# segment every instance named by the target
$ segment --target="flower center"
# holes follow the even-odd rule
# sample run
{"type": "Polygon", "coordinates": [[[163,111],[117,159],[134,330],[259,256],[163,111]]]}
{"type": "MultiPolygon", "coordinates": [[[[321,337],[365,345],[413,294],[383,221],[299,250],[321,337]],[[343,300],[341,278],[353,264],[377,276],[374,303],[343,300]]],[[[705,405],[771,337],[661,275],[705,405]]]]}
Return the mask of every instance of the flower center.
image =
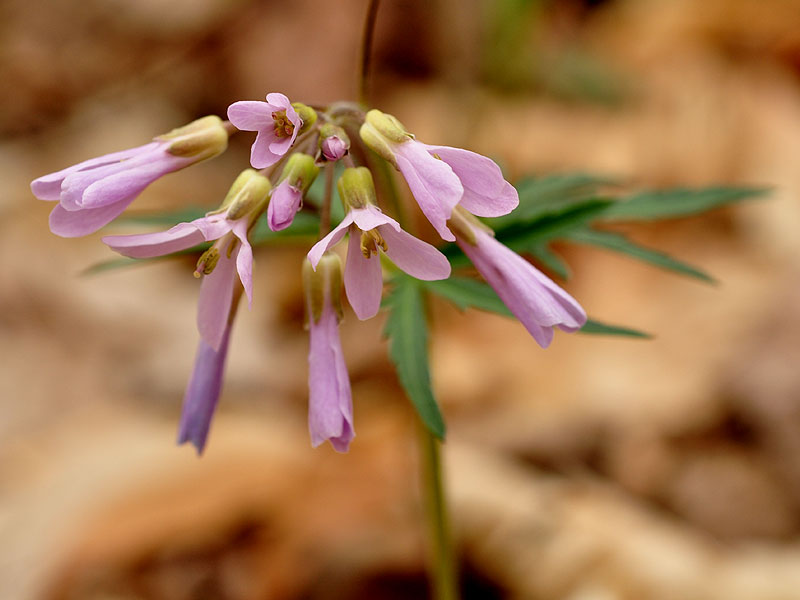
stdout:
{"type": "Polygon", "coordinates": [[[376,228],[368,231],[362,231],[360,242],[360,249],[365,258],[369,259],[373,254],[377,254],[379,248],[386,252],[387,248],[387,244],[376,228]]]}
{"type": "Polygon", "coordinates": [[[294,124],[289,119],[286,114],[286,110],[272,112],[272,117],[274,121],[274,134],[279,138],[290,137],[294,131],[294,124]]]}

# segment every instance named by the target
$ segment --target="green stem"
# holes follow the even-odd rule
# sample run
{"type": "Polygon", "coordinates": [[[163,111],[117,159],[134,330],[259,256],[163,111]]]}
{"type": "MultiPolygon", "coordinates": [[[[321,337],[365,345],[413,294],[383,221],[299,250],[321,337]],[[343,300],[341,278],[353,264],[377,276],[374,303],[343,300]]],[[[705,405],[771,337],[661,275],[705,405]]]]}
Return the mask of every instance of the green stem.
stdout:
{"type": "Polygon", "coordinates": [[[367,83],[372,53],[372,46],[374,35],[374,30],[379,4],[379,0],[369,0],[362,38],[360,61],[360,69],[358,85],[358,99],[360,103],[366,104],[367,100],[367,83]]]}
{"type": "Polygon", "coordinates": [[[331,229],[331,209],[334,175],[334,167],[332,163],[325,164],[324,173],[325,180],[323,201],[320,214],[320,227],[319,236],[321,240],[331,229]]]}
{"type": "Polygon", "coordinates": [[[433,600],[456,600],[458,596],[457,570],[450,530],[444,487],[441,453],[441,442],[420,422],[420,452],[422,479],[429,531],[432,568],[433,600]]]}

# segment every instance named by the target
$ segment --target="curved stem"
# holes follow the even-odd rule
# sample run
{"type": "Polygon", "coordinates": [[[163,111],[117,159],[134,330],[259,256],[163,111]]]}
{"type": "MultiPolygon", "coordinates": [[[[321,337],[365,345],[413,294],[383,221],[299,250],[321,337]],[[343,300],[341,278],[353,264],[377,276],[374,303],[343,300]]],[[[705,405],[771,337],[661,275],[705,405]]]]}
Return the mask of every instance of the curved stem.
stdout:
{"type": "Polygon", "coordinates": [[[358,85],[358,101],[365,105],[367,101],[367,82],[371,60],[375,24],[380,0],[369,0],[362,38],[360,61],[360,69],[358,85]]]}
{"type": "Polygon", "coordinates": [[[432,566],[433,600],[456,600],[458,596],[457,570],[450,530],[444,487],[441,454],[441,442],[420,422],[420,444],[423,485],[428,523],[432,566]]]}
{"type": "Polygon", "coordinates": [[[323,201],[320,214],[320,226],[319,237],[320,239],[327,235],[331,228],[331,209],[334,175],[334,165],[331,163],[327,163],[324,169],[325,182],[323,201]]]}

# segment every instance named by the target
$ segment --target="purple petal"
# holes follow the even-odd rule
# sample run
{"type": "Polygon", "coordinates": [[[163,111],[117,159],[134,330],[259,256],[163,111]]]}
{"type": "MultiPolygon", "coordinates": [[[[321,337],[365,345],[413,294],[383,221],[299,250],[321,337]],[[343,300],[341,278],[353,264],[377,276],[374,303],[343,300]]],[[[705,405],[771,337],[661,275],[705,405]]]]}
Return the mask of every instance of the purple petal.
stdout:
{"type": "Polygon", "coordinates": [[[251,164],[254,168],[259,169],[265,168],[270,166],[277,162],[283,154],[274,152],[271,149],[274,142],[279,139],[274,132],[274,128],[258,130],[259,131],[251,149],[251,164]]]}
{"type": "Polygon", "coordinates": [[[515,188],[505,180],[499,166],[487,157],[467,150],[444,146],[428,146],[426,150],[436,154],[451,167],[460,180],[465,190],[459,204],[473,214],[484,217],[494,217],[508,214],[518,206],[519,202],[518,194],[515,188]]]}
{"type": "Polygon", "coordinates": [[[228,348],[231,328],[229,324],[224,331],[219,349],[215,350],[201,338],[199,342],[192,373],[184,397],[178,436],[178,444],[190,442],[196,447],[198,455],[202,454],[206,441],[212,418],[221,392],[225,364],[228,348]]]}
{"type": "Polygon", "coordinates": [[[464,191],[459,179],[450,167],[444,161],[434,158],[421,143],[412,140],[394,146],[397,164],[422,211],[442,238],[454,242],[455,238],[445,222],[450,218],[453,208],[459,203],[464,191]]]}
{"type": "Polygon", "coordinates": [[[387,246],[386,255],[401,269],[410,275],[422,280],[436,280],[445,279],[450,276],[451,268],[449,263],[445,256],[432,245],[418,239],[402,230],[398,231],[387,225],[377,227],[387,246]]]}
{"type": "Polygon", "coordinates": [[[252,249],[247,236],[249,224],[249,219],[245,217],[234,222],[231,228],[235,236],[239,239],[241,247],[236,258],[236,265],[238,274],[248,300],[249,307],[252,308],[252,277],[253,255],[252,249]]]}
{"type": "Polygon", "coordinates": [[[344,275],[344,281],[347,298],[356,315],[361,321],[374,317],[379,310],[382,292],[382,273],[379,256],[377,253],[368,258],[363,255],[360,248],[360,236],[357,230],[351,229],[344,275]]]}
{"type": "Polygon", "coordinates": [[[372,205],[368,205],[363,208],[357,209],[353,209],[350,213],[356,226],[363,231],[368,231],[382,225],[390,225],[399,232],[401,230],[399,223],[392,218],[385,214],[378,208],[372,205]]]}
{"type": "Polygon", "coordinates": [[[267,93],[266,98],[267,102],[271,105],[271,111],[287,110],[287,116],[290,116],[290,112],[296,116],[296,113],[291,105],[291,103],[287,96],[278,92],[267,93]]]}
{"type": "Polygon", "coordinates": [[[143,234],[105,236],[101,240],[115,251],[125,256],[136,258],[147,258],[165,255],[192,247],[203,242],[205,238],[199,229],[190,223],[181,223],[166,231],[143,234]]]}
{"type": "Polygon", "coordinates": [[[31,183],[31,190],[38,199],[50,201],[59,200],[61,193],[61,185],[64,179],[69,175],[76,172],[88,170],[119,162],[142,153],[146,153],[158,146],[160,142],[151,142],[142,146],[111,153],[84,161],[61,170],[38,178],[31,183]]]}
{"type": "Polygon", "coordinates": [[[239,101],[232,104],[228,107],[227,114],[228,118],[234,126],[241,130],[248,131],[256,131],[270,129],[274,128],[274,122],[272,116],[275,108],[262,101],[239,101]]]}
{"type": "Polygon", "coordinates": [[[112,221],[124,211],[134,198],[130,198],[121,202],[94,209],[87,209],[75,211],[67,211],[59,204],[55,206],[49,217],[50,230],[57,235],[68,238],[84,236],[93,233],[112,221]]]}
{"type": "Polygon", "coordinates": [[[347,154],[348,144],[340,138],[336,136],[332,136],[324,139],[321,143],[320,148],[323,155],[328,161],[336,161],[342,158],[347,154]]]}
{"type": "Polygon", "coordinates": [[[271,230],[276,231],[283,230],[291,225],[295,215],[300,208],[303,194],[301,190],[290,185],[288,179],[282,182],[273,190],[268,208],[268,223],[271,230]]]}
{"type": "Polygon", "coordinates": [[[203,340],[215,350],[220,349],[229,318],[236,275],[236,261],[239,248],[237,243],[237,247],[229,258],[226,251],[222,249],[220,259],[211,274],[203,276],[198,306],[197,326],[203,340]]]}
{"type": "Polygon", "coordinates": [[[350,211],[345,217],[340,224],[315,244],[307,254],[308,259],[315,270],[318,263],[325,252],[331,247],[337,244],[344,236],[347,232],[349,227],[353,222],[353,211],[350,211]]]}
{"type": "Polygon", "coordinates": [[[578,330],[586,321],[586,314],[578,303],[569,295],[527,261],[483,231],[475,229],[477,245],[459,240],[459,244],[484,278],[495,290],[498,295],[542,347],[547,347],[552,340],[554,326],[570,331],[578,330]]]}
{"type": "Polygon", "coordinates": [[[310,328],[309,372],[309,430],[312,444],[315,448],[328,439],[337,452],[346,452],[354,436],[351,388],[339,337],[337,317],[331,305],[329,298],[325,298],[322,314],[317,322],[311,319],[310,328]]]}

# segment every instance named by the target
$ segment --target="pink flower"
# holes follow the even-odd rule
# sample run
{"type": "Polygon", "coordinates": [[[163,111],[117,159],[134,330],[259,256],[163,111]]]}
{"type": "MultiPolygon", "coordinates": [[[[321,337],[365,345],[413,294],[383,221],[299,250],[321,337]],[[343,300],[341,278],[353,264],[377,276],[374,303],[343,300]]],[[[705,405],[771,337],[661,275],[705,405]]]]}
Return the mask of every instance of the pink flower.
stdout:
{"type": "Polygon", "coordinates": [[[144,234],[107,236],[102,241],[121,255],[135,258],[149,258],[168,254],[193,247],[205,241],[217,240],[199,259],[195,275],[203,278],[200,293],[197,321],[198,328],[202,338],[214,351],[219,352],[222,345],[232,304],[233,292],[237,273],[248,299],[252,304],[252,249],[247,237],[250,226],[263,211],[270,188],[269,180],[251,170],[245,170],[237,179],[222,210],[187,223],[181,223],[164,232],[144,234]]]}
{"type": "Polygon", "coordinates": [[[290,149],[303,125],[303,121],[286,96],[280,93],[271,93],[266,96],[266,102],[258,101],[238,101],[229,106],[227,113],[232,124],[241,130],[258,132],[251,149],[251,165],[255,168],[260,169],[273,165],[290,149]]]}
{"type": "Polygon", "coordinates": [[[470,151],[452,147],[429,145],[416,141],[394,117],[373,109],[367,113],[366,121],[359,132],[365,143],[380,155],[394,164],[404,177],[422,211],[442,238],[452,242],[456,239],[446,224],[455,207],[459,205],[476,215],[484,217],[495,217],[510,213],[519,203],[518,194],[515,188],[505,180],[499,167],[491,159],[470,151]]]}
{"type": "Polygon", "coordinates": [[[476,268],[510,310],[525,327],[541,347],[546,348],[552,341],[555,327],[568,332],[574,332],[585,324],[587,317],[582,307],[567,293],[523,258],[498,241],[482,225],[469,223],[469,216],[455,212],[450,224],[456,232],[457,243],[473,263],[476,268]]]}
{"type": "Polygon", "coordinates": [[[179,427],[178,440],[179,445],[190,441],[196,448],[198,454],[202,454],[208,434],[211,421],[221,393],[225,362],[227,354],[231,327],[230,321],[224,330],[220,346],[216,351],[202,337],[199,342],[192,373],[184,396],[182,413],[179,427]]]}
{"type": "Polygon", "coordinates": [[[186,167],[221,153],[227,146],[228,135],[218,117],[208,116],[168,133],[145,145],[91,159],[34,180],[31,184],[31,190],[38,199],[59,202],[50,215],[50,230],[61,237],[77,237],[93,233],[116,218],[148,185],[163,175],[186,167]]]}
{"type": "Polygon", "coordinates": [[[301,153],[294,153],[289,158],[281,174],[280,182],[273,191],[267,212],[269,228],[273,231],[282,230],[290,226],[296,213],[300,210],[304,196],[319,173],[319,168],[314,164],[314,160],[310,155],[301,153]]]}
{"type": "Polygon", "coordinates": [[[312,270],[308,261],[304,263],[303,270],[310,335],[309,362],[309,430],[313,448],[328,440],[336,451],[346,453],[354,436],[351,388],[339,336],[338,325],[340,317],[340,309],[335,308],[334,304],[338,305],[341,288],[341,263],[337,256],[328,254],[320,258],[321,263],[316,271],[312,270]]]}
{"type": "Polygon", "coordinates": [[[350,235],[344,279],[347,298],[359,319],[364,320],[375,316],[379,310],[383,284],[379,249],[401,269],[413,277],[424,280],[436,280],[449,278],[451,269],[446,257],[433,246],[414,237],[402,230],[398,222],[387,216],[376,207],[368,203],[360,208],[352,208],[338,226],[313,246],[307,256],[314,269],[325,252],[340,241],[346,233],[350,235]]]}

